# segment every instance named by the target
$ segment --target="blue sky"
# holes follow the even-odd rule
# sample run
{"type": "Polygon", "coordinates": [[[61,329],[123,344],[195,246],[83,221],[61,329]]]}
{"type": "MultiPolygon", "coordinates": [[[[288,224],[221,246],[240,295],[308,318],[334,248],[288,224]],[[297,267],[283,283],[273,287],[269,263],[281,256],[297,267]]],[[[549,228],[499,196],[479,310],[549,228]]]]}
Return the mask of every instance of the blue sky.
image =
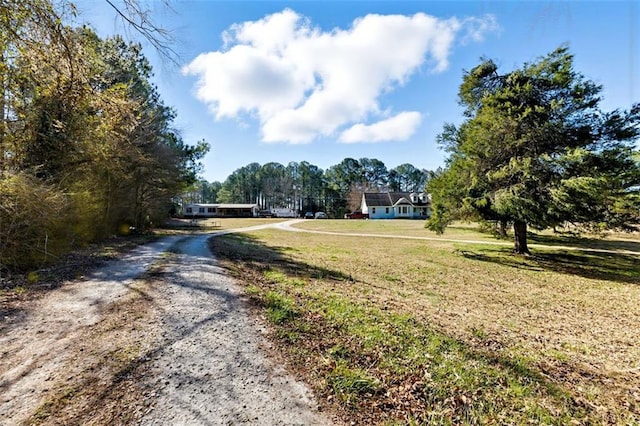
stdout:
{"type": "MultiPolygon", "coordinates": [[[[463,72],[477,65],[481,57],[493,58],[504,72],[544,55],[566,42],[575,56],[575,69],[604,87],[602,109],[628,108],[640,99],[640,5],[632,1],[532,1],[438,1],[320,1],[281,2],[265,1],[171,1],[171,11],[158,2],[151,0],[152,18],[172,32],[181,66],[163,63],[150,46],[143,44],[155,71],[154,80],[166,104],[174,107],[179,115],[175,123],[187,144],[204,139],[213,147],[205,159],[203,177],[209,181],[224,181],[231,172],[249,163],[307,161],[325,169],[347,157],[380,159],[390,168],[409,162],[418,168],[433,169],[443,165],[444,155],[437,147],[436,137],[445,122],[459,123],[462,119],[456,96],[463,72]]],[[[124,32],[105,0],[78,0],[79,22],[88,22],[102,36],[124,32]]]]}

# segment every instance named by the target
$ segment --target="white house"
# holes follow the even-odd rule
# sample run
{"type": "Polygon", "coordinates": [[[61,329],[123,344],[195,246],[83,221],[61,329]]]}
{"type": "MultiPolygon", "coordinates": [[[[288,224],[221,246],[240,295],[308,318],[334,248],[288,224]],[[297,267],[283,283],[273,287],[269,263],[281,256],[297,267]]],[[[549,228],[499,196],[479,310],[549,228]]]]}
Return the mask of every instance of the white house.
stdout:
{"type": "Polygon", "coordinates": [[[399,218],[418,219],[426,219],[431,215],[430,206],[430,195],[425,193],[393,192],[386,192],[382,193],[364,193],[362,198],[361,209],[363,213],[368,214],[370,219],[395,219],[399,218]]]}
{"type": "Polygon", "coordinates": [[[187,218],[206,217],[258,217],[259,208],[258,204],[187,204],[183,206],[183,217],[187,218]]]}

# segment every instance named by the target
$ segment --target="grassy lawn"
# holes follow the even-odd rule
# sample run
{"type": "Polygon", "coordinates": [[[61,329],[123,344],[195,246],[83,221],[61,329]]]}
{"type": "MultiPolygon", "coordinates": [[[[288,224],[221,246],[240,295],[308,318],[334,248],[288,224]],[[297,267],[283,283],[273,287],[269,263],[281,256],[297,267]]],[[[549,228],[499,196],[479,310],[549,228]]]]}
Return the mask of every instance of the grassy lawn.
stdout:
{"type": "MultiPolygon", "coordinates": [[[[274,326],[277,343],[293,367],[303,375],[325,404],[347,422],[387,424],[588,424],[640,424],[640,280],[640,256],[626,253],[606,253],[555,248],[536,248],[531,258],[511,255],[510,246],[429,240],[389,239],[288,232],[269,229],[212,239],[212,246],[224,266],[245,283],[248,292],[274,326]]],[[[327,221],[306,221],[299,226],[338,232],[435,236],[418,221],[327,221]]],[[[494,242],[471,227],[460,226],[442,237],[494,242]]],[[[625,250],[639,246],[638,240],[620,241],[625,250]]],[[[601,241],[580,240],[582,246],[600,245],[601,241]]],[[[553,236],[541,235],[543,243],[554,243],[553,236]]],[[[566,245],[572,241],[562,239],[554,244],[566,245]]],[[[607,248],[615,249],[616,243],[609,240],[607,248]]]]}
{"type": "Polygon", "coordinates": [[[449,227],[444,234],[438,235],[424,228],[424,221],[420,220],[346,220],[333,219],[329,220],[306,220],[296,225],[296,226],[304,229],[346,233],[362,233],[380,235],[397,235],[425,237],[447,240],[448,239],[477,239],[489,241],[497,241],[490,235],[478,232],[479,228],[476,224],[468,223],[457,223],[449,227]]]}
{"type": "MultiPolygon", "coordinates": [[[[489,233],[481,233],[478,224],[458,222],[448,227],[444,233],[440,235],[424,228],[424,221],[418,220],[335,220],[310,220],[299,223],[296,227],[309,230],[326,232],[367,234],[372,235],[396,235],[446,241],[453,240],[471,240],[486,241],[493,245],[513,246],[512,234],[506,239],[497,239],[489,233]]],[[[640,252],[640,234],[609,232],[602,235],[586,235],[579,237],[558,233],[548,230],[540,232],[534,232],[530,231],[529,243],[532,248],[543,246],[568,246],[580,248],[640,252]]]]}
{"type": "Polygon", "coordinates": [[[289,219],[275,218],[217,218],[213,219],[203,219],[198,222],[204,227],[209,228],[215,224],[219,225],[219,229],[231,229],[247,227],[272,223],[282,222],[289,219]]]}
{"type": "Polygon", "coordinates": [[[272,223],[282,222],[289,219],[267,218],[234,218],[201,218],[193,220],[191,219],[171,219],[161,227],[153,230],[157,235],[165,235],[195,231],[207,231],[224,230],[248,227],[272,223]]]}

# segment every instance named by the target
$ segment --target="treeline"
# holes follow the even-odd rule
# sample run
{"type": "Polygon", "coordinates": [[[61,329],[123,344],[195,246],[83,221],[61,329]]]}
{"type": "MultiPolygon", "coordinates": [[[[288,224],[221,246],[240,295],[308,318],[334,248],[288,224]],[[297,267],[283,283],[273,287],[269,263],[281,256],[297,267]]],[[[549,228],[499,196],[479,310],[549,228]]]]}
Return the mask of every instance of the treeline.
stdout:
{"type": "Polygon", "coordinates": [[[73,12],[72,6],[57,11],[47,0],[3,0],[0,9],[0,174],[0,270],[37,266],[73,247],[134,228],[143,229],[170,212],[173,197],[196,180],[200,159],[209,149],[205,142],[189,147],[171,126],[175,112],[163,103],[157,90],[150,82],[152,70],[139,44],[128,43],[119,37],[100,39],[90,27],[74,28],[64,25],[66,14],[73,12]]]}
{"type": "Polygon", "coordinates": [[[233,172],[223,183],[200,181],[183,197],[183,202],[218,203],[257,203],[264,209],[279,207],[289,207],[295,209],[300,213],[307,211],[325,211],[340,218],[345,212],[358,209],[363,191],[374,192],[393,191],[400,192],[423,191],[427,181],[432,173],[407,163],[388,170],[384,163],[378,159],[362,158],[358,160],[351,158],[346,158],[341,162],[324,170],[308,162],[291,162],[286,165],[274,162],[264,164],[252,163],[233,172]]]}

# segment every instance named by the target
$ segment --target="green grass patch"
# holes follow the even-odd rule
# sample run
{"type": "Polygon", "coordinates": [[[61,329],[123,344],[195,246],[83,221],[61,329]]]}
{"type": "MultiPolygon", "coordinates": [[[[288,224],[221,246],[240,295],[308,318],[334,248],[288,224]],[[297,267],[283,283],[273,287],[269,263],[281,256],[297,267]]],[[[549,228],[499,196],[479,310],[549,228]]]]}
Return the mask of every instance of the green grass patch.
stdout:
{"type": "MultiPolygon", "coordinates": [[[[247,291],[262,303],[277,332],[282,351],[320,395],[343,419],[361,424],[567,424],[640,423],[640,405],[628,389],[640,386],[640,377],[634,374],[621,375],[617,370],[637,368],[639,331],[628,319],[640,317],[640,264],[628,253],[606,253],[610,258],[588,252],[549,248],[537,249],[532,257],[515,256],[507,246],[461,242],[367,239],[363,237],[291,233],[269,230],[215,239],[212,248],[235,276],[251,284],[247,291]],[[291,281],[300,280],[304,285],[293,285],[291,281]]],[[[344,225],[323,221],[329,229],[344,225]]],[[[364,221],[357,224],[361,229],[372,226],[364,221]]]]}
{"type": "MultiPolygon", "coordinates": [[[[313,322],[303,316],[278,331],[278,336],[288,343],[295,343],[310,348],[321,346],[328,328],[333,344],[324,354],[324,359],[332,360],[321,374],[326,382],[328,391],[349,409],[355,412],[371,405],[371,400],[376,400],[382,406],[411,403],[412,411],[424,411],[415,418],[420,421],[428,421],[434,410],[441,413],[441,420],[445,423],[467,422],[474,424],[488,421],[494,414],[521,424],[533,419],[546,424],[563,424],[576,416],[584,416],[579,407],[573,407],[559,416],[554,407],[572,406],[570,395],[538,374],[531,360],[509,354],[498,355],[477,350],[464,343],[433,330],[410,315],[386,313],[374,307],[367,307],[339,297],[325,297],[316,293],[308,294],[308,303],[300,309],[315,313],[313,322]],[[323,325],[317,328],[319,316],[323,325]],[[308,325],[303,331],[302,324],[308,325]]],[[[288,312],[291,300],[267,291],[266,295],[280,310],[284,304],[288,312]]],[[[313,362],[320,355],[307,350],[305,364],[313,362]]],[[[277,316],[276,324],[284,324],[283,314],[277,316]]]]}
{"type": "Polygon", "coordinates": [[[327,380],[328,384],[337,397],[345,403],[350,405],[363,398],[372,396],[377,392],[380,387],[380,381],[363,370],[359,368],[350,368],[341,362],[336,365],[327,375],[327,380]]]}
{"type": "Polygon", "coordinates": [[[297,316],[298,312],[293,298],[277,291],[268,291],[264,296],[264,304],[266,311],[267,318],[274,324],[281,324],[294,318],[297,316]]]}
{"type": "Polygon", "coordinates": [[[261,293],[261,289],[258,287],[254,285],[248,285],[245,289],[245,291],[249,296],[254,297],[258,297],[261,293]]]}
{"type": "Polygon", "coordinates": [[[302,287],[306,285],[306,282],[302,279],[295,277],[288,277],[285,273],[273,270],[264,271],[264,275],[267,280],[271,281],[275,284],[281,284],[289,286],[302,287]]]}

